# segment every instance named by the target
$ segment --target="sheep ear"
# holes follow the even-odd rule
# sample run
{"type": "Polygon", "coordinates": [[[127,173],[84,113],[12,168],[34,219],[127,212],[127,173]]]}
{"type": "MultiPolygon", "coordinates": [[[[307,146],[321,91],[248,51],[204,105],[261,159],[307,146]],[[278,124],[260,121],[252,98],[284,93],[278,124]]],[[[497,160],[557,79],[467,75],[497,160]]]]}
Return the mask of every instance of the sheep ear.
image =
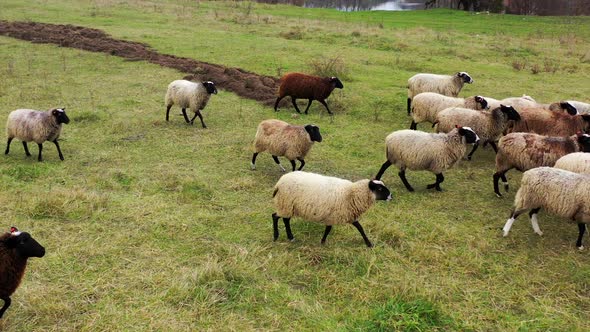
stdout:
{"type": "Polygon", "coordinates": [[[11,233],[18,232],[18,230],[15,226],[11,226],[10,231],[11,233]]]}

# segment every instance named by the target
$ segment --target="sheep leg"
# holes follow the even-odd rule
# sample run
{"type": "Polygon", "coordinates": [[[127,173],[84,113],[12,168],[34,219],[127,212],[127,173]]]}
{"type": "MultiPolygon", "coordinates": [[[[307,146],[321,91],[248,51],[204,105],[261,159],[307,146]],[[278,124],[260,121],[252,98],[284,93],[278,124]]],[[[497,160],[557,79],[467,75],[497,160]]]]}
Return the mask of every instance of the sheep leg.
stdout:
{"type": "Polygon", "coordinates": [[[388,159],[386,162],[384,162],[378,173],[375,177],[376,180],[380,180],[384,173],[392,164],[388,159]]]}
{"type": "Polygon", "coordinates": [[[408,191],[413,192],[414,190],[407,180],[405,176],[405,169],[401,169],[398,174],[398,175],[402,181],[408,191]]]}
{"type": "Polygon", "coordinates": [[[411,105],[412,98],[411,100],[411,98],[407,98],[407,114],[410,115],[411,105]]]}
{"type": "Polygon", "coordinates": [[[323,104],[330,115],[334,114],[329,110],[329,109],[327,104],[325,100],[319,100],[319,102],[323,104]]]}
{"type": "Polygon", "coordinates": [[[413,119],[412,121],[409,129],[416,130],[417,128],[417,124],[413,119]]]}
{"type": "Polygon", "coordinates": [[[327,225],[325,229],[325,231],[321,240],[321,244],[325,244],[326,239],[328,235],[332,229],[332,227],[331,225],[327,225]]]}
{"type": "Polygon", "coordinates": [[[309,99],[308,104],[304,112],[306,114],[308,114],[308,109],[309,109],[311,104],[312,104],[313,99],[309,99]]]}
{"type": "Polygon", "coordinates": [[[185,108],[182,108],[182,113],[186,122],[189,123],[190,123],[190,121],[187,115],[186,110],[185,108]]]}
{"type": "Polygon", "coordinates": [[[498,197],[502,197],[502,194],[500,193],[498,183],[499,185],[499,179],[501,178],[503,182],[506,191],[508,191],[508,186],[507,179],[505,175],[505,173],[509,170],[505,170],[503,171],[499,171],[493,174],[493,181],[494,191],[497,196],[498,197]]]}
{"type": "Polygon", "coordinates": [[[194,119],[198,116],[200,119],[203,128],[207,128],[203,120],[202,113],[201,115],[200,110],[197,110],[194,117],[190,120],[190,123],[191,125],[194,124],[194,119]]]}
{"type": "Polygon", "coordinates": [[[279,111],[278,110],[278,105],[280,101],[281,100],[286,96],[281,96],[283,97],[278,97],[276,100],[274,107],[275,112],[279,111]]]}
{"type": "Polygon", "coordinates": [[[479,145],[478,143],[475,143],[471,152],[468,154],[467,159],[470,160],[471,160],[471,158],[474,152],[478,149],[479,145]]]}
{"type": "Polygon", "coordinates": [[[292,167],[292,171],[295,171],[296,167],[296,163],[295,160],[290,160],[291,165],[292,167]]]}
{"type": "Polygon", "coordinates": [[[579,234],[576,243],[576,245],[579,250],[583,250],[584,249],[582,241],[586,228],[586,224],[582,223],[578,223],[579,234]]]}
{"type": "Polygon", "coordinates": [[[22,141],[25,152],[26,156],[31,156],[31,154],[28,149],[28,146],[27,142],[23,142],[22,141]]]}
{"type": "Polygon", "coordinates": [[[299,168],[298,169],[299,171],[302,170],[305,164],[305,162],[303,158],[297,158],[301,163],[299,168]]]}
{"type": "Polygon", "coordinates": [[[272,156],[272,157],[276,164],[278,164],[280,168],[283,171],[281,172],[285,172],[286,171],[284,167],[281,164],[277,156],[273,155],[272,156]]]}
{"type": "Polygon", "coordinates": [[[290,218],[283,218],[283,220],[285,227],[288,239],[291,241],[295,240],[291,230],[290,225],[290,218]]]}
{"type": "Polygon", "coordinates": [[[294,107],[297,112],[297,113],[301,113],[296,103],[296,98],[292,97],[291,96],[291,100],[294,107]]]}
{"type": "Polygon", "coordinates": [[[9,153],[9,149],[11,142],[14,139],[12,138],[8,138],[7,140],[7,144],[5,152],[5,154],[8,154],[9,153]]]}
{"type": "Polygon", "coordinates": [[[444,181],[444,176],[441,174],[443,173],[440,173],[436,174],[436,182],[432,184],[427,185],[427,189],[431,189],[434,188],[438,191],[442,191],[440,184],[441,183],[444,181]]]}
{"type": "Polygon", "coordinates": [[[498,149],[496,143],[493,141],[489,141],[489,144],[493,149],[496,154],[498,151],[498,149]]]}
{"type": "Polygon", "coordinates": [[[0,317],[1,319],[4,313],[8,308],[11,304],[11,298],[9,297],[3,297],[4,303],[3,307],[0,310],[0,317]]]}
{"type": "Polygon", "coordinates": [[[517,210],[516,207],[512,212],[510,217],[503,228],[503,235],[505,238],[508,234],[513,224],[520,214],[526,210],[524,209],[517,210]]]}
{"type": "Polygon", "coordinates": [[[172,106],[172,105],[168,106],[167,105],[166,116],[166,121],[169,121],[169,113],[172,106]]]}
{"type": "Polygon", "coordinates": [[[38,143],[39,152],[38,155],[38,161],[41,162],[42,160],[42,144],[38,143]]]}
{"type": "Polygon", "coordinates": [[[56,146],[60,160],[64,161],[64,157],[61,150],[57,140],[56,138],[53,142],[56,146]]]}
{"type": "Polygon", "coordinates": [[[370,242],[363,229],[361,225],[358,221],[354,221],[352,224],[359,232],[363,238],[365,243],[367,246],[368,247],[373,247],[372,243],[370,242]]]}
{"type": "Polygon", "coordinates": [[[537,215],[540,209],[541,208],[534,208],[529,212],[529,216],[534,232],[538,234],[539,235],[543,235],[543,233],[540,229],[538,223],[537,215]]]}
{"type": "Polygon", "coordinates": [[[275,241],[278,239],[279,233],[278,226],[278,222],[280,218],[276,213],[274,213],[272,214],[273,226],[273,241],[275,241]]]}
{"type": "Polygon", "coordinates": [[[256,168],[255,164],[258,153],[259,152],[255,152],[253,155],[251,163],[251,169],[253,170],[257,169],[256,168]]]}

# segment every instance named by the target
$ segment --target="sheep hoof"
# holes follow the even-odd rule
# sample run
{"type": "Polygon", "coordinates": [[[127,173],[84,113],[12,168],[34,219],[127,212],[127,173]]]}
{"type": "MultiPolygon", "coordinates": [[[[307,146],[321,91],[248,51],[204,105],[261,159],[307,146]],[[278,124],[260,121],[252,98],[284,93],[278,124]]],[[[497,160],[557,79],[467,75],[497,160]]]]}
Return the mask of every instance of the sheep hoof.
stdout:
{"type": "Polygon", "coordinates": [[[537,231],[539,232],[534,232],[540,236],[544,235],[543,234],[543,232],[541,231],[537,231]]]}
{"type": "Polygon", "coordinates": [[[496,193],[496,195],[498,198],[502,198],[503,197],[502,194],[498,193],[496,193]]]}
{"type": "Polygon", "coordinates": [[[291,242],[294,242],[295,240],[295,238],[293,238],[288,240],[291,242]]]}
{"type": "Polygon", "coordinates": [[[253,164],[251,164],[251,170],[256,170],[256,166],[253,164]]]}
{"type": "Polygon", "coordinates": [[[467,160],[471,161],[472,157],[471,156],[467,156],[467,160]]]}
{"type": "Polygon", "coordinates": [[[579,252],[580,251],[584,250],[584,246],[583,245],[579,247],[578,248],[579,252]]]}
{"type": "Polygon", "coordinates": [[[503,237],[507,237],[508,235],[508,231],[505,231],[504,229],[503,233],[503,237]]]}

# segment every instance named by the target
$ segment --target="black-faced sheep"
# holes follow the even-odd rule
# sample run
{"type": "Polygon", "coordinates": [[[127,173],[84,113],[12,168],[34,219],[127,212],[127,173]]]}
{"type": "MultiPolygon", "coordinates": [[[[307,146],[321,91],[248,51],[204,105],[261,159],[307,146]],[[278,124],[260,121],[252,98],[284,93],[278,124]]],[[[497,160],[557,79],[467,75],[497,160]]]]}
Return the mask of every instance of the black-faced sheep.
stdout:
{"type": "Polygon", "coordinates": [[[580,133],[567,137],[551,137],[539,135],[531,133],[511,133],[501,138],[498,145],[498,150],[495,161],[495,171],[493,178],[494,191],[498,197],[502,196],[497,185],[501,178],[506,191],[508,191],[508,183],[505,175],[510,169],[515,168],[522,172],[534,168],[544,166],[553,166],[558,159],[567,154],[577,152],[590,152],[590,135],[580,133]]]}
{"type": "Polygon", "coordinates": [[[534,232],[543,235],[538,225],[537,214],[542,208],[555,215],[578,223],[579,234],[576,243],[579,250],[583,249],[582,239],[586,228],[586,224],[590,222],[590,200],[588,196],[590,189],[590,175],[579,174],[551,167],[539,167],[524,172],[519,189],[515,198],[513,210],[503,229],[503,235],[507,236],[512,225],[519,215],[530,209],[529,215],[534,232]]]}
{"type": "Polygon", "coordinates": [[[65,108],[56,108],[44,112],[28,109],[17,109],[9,114],[6,126],[7,138],[7,146],[4,154],[9,154],[10,143],[15,138],[22,140],[26,156],[31,156],[26,143],[33,141],[37,143],[39,151],[38,154],[38,161],[42,161],[42,144],[46,141],[50,141],[54,143],[57,149],[60,158],[63,162],[64,158],[59,145],[58,140],[61,133],[62,124],[68,124],[70,120],[65,112],[65,108]]]}
{"type": "Polygon", "coordinates": [[[0,236],[0,299],[4,300],[4,304],[0,311],[0,319],[11,304],[11,296],[20,284],[25,271],[27,261],[29,257],[43,257],[45,253],[45,249],[34,239],[27,232],[19,232],[15,227],[11,227],[11,231],[0,236]]]}
{"type": "MultiPolygon", "coordinates": [[[[516,121],[520,120],[519,113],[511,106],[506,106],[503,105],[490,111],[479,111],[462,108],[448,108],[438,113],[436,124],[436,132],[448,132],[454,129],[456,125],[470,127],[477,133],[483,143],[489,143],[496,153],[498,148],[495,143],[506,129],[509,121],[516,121]]],[[[470,161],[473,154],[477,149],[480,144],[475,144],[472,150],[467,157],[470,161]]]]}
{"type": "Polygon", "coordinates": [[[562,112],[555,112],[550,110],[537,108],[529,108],[520,111],[521,121],[515,122],[508,128],[508,132],[529,132],[549,136],[570,136],[580,131],[587,132],[590,130],[590,114],[584,114],[572,115],[562,112]]]}
{"type": "Polygon", "coordinates": [[[474,80],[465,72],[459,72],[454,75],[442,75],[426,73],[420,73],[413,76],[408,80],[408,88],[407,109],[408,115],[410,115],[412,99],[421,92],[433,92],[452,97],[457,97],[462,88],[465,83],[471,84],[474,80]]]}
{"type": "Polygon", "coordinates": [[[291,97],[292,104],[297,112],[301,113],[296,103],[296,99],[308,99],[308,104],[304,113],[308,115],[308,110],[313,100],[317,100],[323,105],[324,105],[329,114],[333,114],[328,107],[325,99],[329,97],[333,90],[336,88],[342,89],[344,84],[336,77],[321,77],[309,75],[301,73],[287,73],[282,77],[276,101],[273,109],[278,112],[278,105],[281,99],[287,96],[291,97]]]}
{"type": "Polygon", "coordinates": [[[416,95],[413,99],[411,109],[412,122],[409,129],[417,129],[417,123],[427,122],[434,123],[439,112],[450,107],[458,107],[479,110],[484,110],[488,108],[488,104],[484,97],[478,96],[474,96],[466,98],[460,98],[452,97],[430,92],[426,92],[416,95]]]}
{"type": "Polygon", "coordinates": [[[295,159],[299,160],[301,164],[298,170],[302,170],[305,164],[304,159],[314,143],[315,142],[322,142],[322,138],[319,127],[311,124],[303,126],[291,125],[281,120],[269,119],[261,122],[258,126],[253,145],[255,150],[252,157],[251,166],[252,170],[256,169],[255,164],[257,156],[260,152],[267,151],[272,155],[273,159],[279,166],[283,172],[285,171],[278,158],[280,156],[285,156],[290,162],[292,166],[292,170],[295,171],[296,164],[295,159]]]}
{"type": "Polygon", "coordinates": [[[590,114],[590,103],[588,103],[577,101],[572,101],[574,100],[570,101],[567,101],[568,103],[577,109],[578,113],[583,114],[590,114]]]}
{"type": "Polygon", "coordinates": [[[582,152],[577,152],[568,154],[562,157],[557,160],[554,166],[556,168],[567,170],[575,173],[586,174],[590,175],[590,153],[582,152]]]}
{"type": "Polygon", "coordinates": [[[367,179],[354,182],[338,178],[311,173],[296,171],[282,176],[274,187],[273,200],[276,212],[272,214],[273,226],[273,237],[276,242],[278,235],[278,219],[283,218],[288,239],[292,241],[294,238],[290,228],[290,218],[299,217],[310,221],[323,222],[326,226],[321,242],[323,245],[334,224],[352,224],[360,233],[368,247],[373,247],[358,220],[360,216],[372,206],[376,200],[391,200],[390,190],[380,181],[367,179]]]}
{"type": "Polygon", "coordinates": [[[184,118],[187,123],[193,124],[196,117],[199,116],[203,128],[206,128],[201,112],[206,106],[210,98],[211,94],[217,94],[217,90],[214,83],[209,81],[198,83],[185,80],[175,80],[168,85],[167,91],[165,96],[166,114],[166,121],[169,121],[169,114],[171,107],[175,104],[181,107],[184,118]],[[186,111],[187,108],[193,111],[195,115],[189,121],[186,111]]]}
{"type": "Polygon", "coordinates": [[[402,130],[393,132],[386,137],[386,154],[387,160],[382,166],[375,178],[379,180],[388,167],[394,164],[400,169],[398,175],[409,192],[415,191],[408,182],[405,176],[406,167],[412,170],[428,170],[436,175],[436,182],[427,186],[427,189],[436,188],[437,191],[441,191],[440,184],[445,180],[442,172],[450,168],[458,162],[466,152],[466,144],[471,144],[479,142],[479,138],[471,128],[467,127],[459,127],[446,134],[441,134],[429,133],[412,130],[402,130]]]}

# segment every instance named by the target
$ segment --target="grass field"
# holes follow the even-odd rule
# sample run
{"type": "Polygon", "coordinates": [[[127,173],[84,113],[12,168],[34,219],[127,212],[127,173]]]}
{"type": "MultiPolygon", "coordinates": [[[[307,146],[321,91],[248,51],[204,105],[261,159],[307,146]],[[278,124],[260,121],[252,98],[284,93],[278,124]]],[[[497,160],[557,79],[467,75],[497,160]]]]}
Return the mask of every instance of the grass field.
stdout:
{"type": "MultiPolygon", "coordinates": [[[[492,192],[493,151],[480,149],[473,158],[446,173],[441,194],[424,189],[435,177],[428,172],[408,172],[408,179],[418,191],[408,194],[392,167],[383,178],[395,197],[390,203],[379,202],[360,219],[375,248],[367,249],[353,226],[336,226],[324,247],[319,244],[324,225],[295,220],[292,224],[296,242],[288,242],[282,228],[280,240],[272,243],[272,187],[282,174],[267,153],[259,155],[256,171],[250,171],[251,143],[259,121],[273,117],[298,124],[317,123],[325,140],[313,147],[305,170],[355,180],[374,176],[384,160],[383,139],[390,131],[410,127],[405,108],[406,80],[416,72],[469,72],[476,82],[464,88],[462,96],[481,94],[500,98],[528,94],[543,102],[571,99],[590,101],[590,18],[521,17],[445,11],[346,13],[234,1],[31,1],[3,0],[0,4],[0,19],[80,25],[102,29],[114,37],[147,43],[161,52],[239,68],[267,75],[326,68],[331,62],[345,86],[328,100],[336,115],[331,119],[317,102],[308,116],[292,117],[292,109],[274,110],[219,89],[203,113],[209,129],[187,126],[175,107],[171,121],[165,122],[164,94],[168,82],[186,75],[174,70],[117,57],[0,37],[0,120],[15,109],[65,106],[72,122],[64,127],[60,144],[66,160],[60,163],[53,144],[45,144],[43,164],[25,156],[20,143],[15,141],[9,155],[0,157],[0,214],[6,231],[12,224],[30,233],[48,249],[45,258],[30,260],[25,278],[0,324],[0,331],[80,331],[305,330],[410,331],[459,330],[586,331],[590,329],[590,255],[574,248],[577,226],[541,213],[542,238],[533,233],[526,216],[522,216],[505,239],[500,234],[512,206],[514,190],[498,200],[492,192]]],[[[507,176],[513,188],[517,188],[520,174],[511,170],[507,176]]]]}

